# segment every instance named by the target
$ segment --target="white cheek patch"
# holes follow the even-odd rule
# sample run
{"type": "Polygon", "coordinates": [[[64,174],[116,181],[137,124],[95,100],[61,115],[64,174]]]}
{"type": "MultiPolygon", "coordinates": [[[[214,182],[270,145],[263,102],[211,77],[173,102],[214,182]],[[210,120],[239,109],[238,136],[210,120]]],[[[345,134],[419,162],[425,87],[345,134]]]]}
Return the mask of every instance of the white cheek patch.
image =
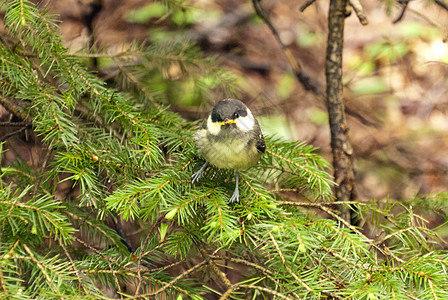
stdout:
{"type": "Polygon", "coordinates": [[[240,117],[235,120],[238,128],[243,131],[246,132],[251,130],[254,128],[255,122],[254,118],[251,112],[248,109],[247,114],[248,112],[247,116],[243,117],[240,117]]]}
{"type": "Polygon", "coordinates": [[[207,120],[207,128],[209,133],[213,135],[217,135],[219,134],[221,129],[221,124],[220,126],[219,122],[212,122],[212,120],[211,115],[210,115],[207,120]]]}

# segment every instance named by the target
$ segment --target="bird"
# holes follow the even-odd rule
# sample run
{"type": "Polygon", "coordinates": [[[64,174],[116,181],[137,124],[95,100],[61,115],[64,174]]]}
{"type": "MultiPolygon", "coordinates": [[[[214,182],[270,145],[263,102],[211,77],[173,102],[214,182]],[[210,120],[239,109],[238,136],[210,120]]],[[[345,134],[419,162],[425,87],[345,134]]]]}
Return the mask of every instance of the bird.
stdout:
{"type": "Polygon", "coordinates": [[[239,202],[239,172],[255,165],[265,151],[266,147],[264,137],[258,122],[253,115],[248,107],[242,101],[235,99],[225,99],[218,102],[213,108],[206,119],[203,121],[202,128],[195,133],[195,145],[198,152],[206,161],[200,169],[192,175],[192,185],[201,178],[206,167],[210,164],[215,167],[221,169],[233,169],[235,172],[235,178],[236,184],[235,189],[230,199],[231,204],[233,201],[239,202]]]}

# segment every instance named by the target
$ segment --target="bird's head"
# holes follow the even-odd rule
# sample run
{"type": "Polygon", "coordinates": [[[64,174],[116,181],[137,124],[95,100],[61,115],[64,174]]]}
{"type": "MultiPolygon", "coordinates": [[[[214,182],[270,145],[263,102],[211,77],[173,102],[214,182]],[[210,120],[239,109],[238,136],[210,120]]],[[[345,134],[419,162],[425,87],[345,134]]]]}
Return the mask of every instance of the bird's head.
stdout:
{"type": "Polygon", "coordinates": [[[242,102],[238,100],[232,99],[226,99],[220,101],[215,105],[210,114],[207,120],[207,128],[210,133],[214,135],[218,135],[224,130],[235,129],[240,131],[243,133],[249,131],[253,129],[255,125],[255,120],[251,112],[247,106],[242,102]]]}

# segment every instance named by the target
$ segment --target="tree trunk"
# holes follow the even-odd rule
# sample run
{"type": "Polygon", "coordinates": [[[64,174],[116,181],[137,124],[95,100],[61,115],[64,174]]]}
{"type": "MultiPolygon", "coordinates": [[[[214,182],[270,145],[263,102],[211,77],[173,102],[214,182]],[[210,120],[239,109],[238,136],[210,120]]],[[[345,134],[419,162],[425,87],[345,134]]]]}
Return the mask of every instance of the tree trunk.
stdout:
{"type": "MultiPolygon", "coordinates": [[[[345,117],[343,99],[342,70],[344,24],[347,2],[346,0],[331,0],[330,4],[328,20],[328,35],[326,61],[326,80],[327,84],[326,95],[326,100],[329,117],[329,122],[331,133],[331,144],[333,156],[334,175],[337,185],[335,191],[336,201],[351,201],[356,198],[353,165],[353,151],[348,138],[348,128],[345,117]]],[[[345,209],[342,211],[344,219],[350,222],[353,217],[351,209],[345,209]]]]}

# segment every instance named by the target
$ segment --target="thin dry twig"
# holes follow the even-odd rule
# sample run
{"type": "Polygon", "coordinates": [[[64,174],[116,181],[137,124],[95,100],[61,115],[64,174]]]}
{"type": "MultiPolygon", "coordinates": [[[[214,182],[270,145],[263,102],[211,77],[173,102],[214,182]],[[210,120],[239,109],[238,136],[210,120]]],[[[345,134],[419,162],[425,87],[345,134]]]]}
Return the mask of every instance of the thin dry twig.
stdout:
{"type": "Polygon", "coordinates": [[[353,9],[359,20],[361,24],[365,26],[368,25],[368,21],[366,15],[362,6],[359,0],[349,0],[349,3],[350,5],[353,9]]]}
{"type": "Polygon", "coordinates": [[[203,245],[199,245],[199,249],[202,255],[205,260],[211,267],[216,274],[228,288],[231,288],[232,287],[232,283],[230,281],[223,272],[219,270],[219,269],[212,259],[211,260],[210,256],[205,249],[203,245]]]}
{"type": "Polygon", "coordinates": [[[435,3],[442,8],[448,11],[448,4],[441,0],[434,0],[435,3]]]}
{"type": "Polygon", "coordinates": [[[282,41],[277,30],[272,23],[266,11],[262,5],[261,0],[252,0],[253,5],[256,12],[259,17],[263,19],[263,20],[269,28],[277,41],[281,47],[291,66],[293,70],[295,75],[298,80],[306,90],[311,91],[315,94],[319,94],[320,88],[319,90],[318,84],[303,72],[302,68],[288,47],[282,41]]]}
{"type": "Polygon", "coordinates": [[[408,5],[410,1],[411,0],[406,0],[404,1],[400,1],[401,6],[402,4],[402,9],[400,14],[393,22],[393,24],[395,24],[401,21],[403,18],[408,7],[408,5]]]}
{"type": "Polygon", "coordinates": [[[299,12],[303,12],[317,0],[306,0],[304,4],[301,6],[299,10],[301,11],[299,12]]]}
{"type": "Polygon", "coordinates": [[[220,300],[224,300],[228,299],[228,298],[234,290],[233,286],[232,286],[228,288],[225,293],[223,293],[219,299],[220,300]]]}
{"type": "Polygon", "coordinates": [[[11,132],[9,132],[2,137],[1,136],[0,141],[5,141],[9,138],[13,136],[21,133],[28,128],[26,127],[22,127],[18,129],[11,132]]]}
{"type": "Polygon", "coordinates": [[[17,101],[8,97],[0,95],[0,104],[6,108],[6,110],[7,110],[18,117],[22,120],[24,124],[31,125],[32,123],[32,119],[29,115],[22,111],[21,107],[17,106],[17,101]]]}
{"type": "Polygon", "coordinates": [[[224,260],[239,264],[242,264],[259,270],[265,274],[267,276],[272,276],[275,274],[270,270],[265,268],[253,262],[242,259],[230,257],[213,255],[210,255],[209,257],[214,260],[224,260]]]}

